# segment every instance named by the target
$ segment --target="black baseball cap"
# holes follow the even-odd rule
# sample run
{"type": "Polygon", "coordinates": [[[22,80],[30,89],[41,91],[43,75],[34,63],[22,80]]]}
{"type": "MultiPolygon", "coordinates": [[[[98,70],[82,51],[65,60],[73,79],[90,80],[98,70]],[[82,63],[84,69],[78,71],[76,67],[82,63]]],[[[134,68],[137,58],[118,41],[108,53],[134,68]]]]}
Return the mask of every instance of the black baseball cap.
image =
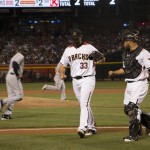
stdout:
{"type": "Polygon", "coordinates": [[[82,36],[82,33],[80,29],[74,29],[73,32],[73,36],[82,36]]]}

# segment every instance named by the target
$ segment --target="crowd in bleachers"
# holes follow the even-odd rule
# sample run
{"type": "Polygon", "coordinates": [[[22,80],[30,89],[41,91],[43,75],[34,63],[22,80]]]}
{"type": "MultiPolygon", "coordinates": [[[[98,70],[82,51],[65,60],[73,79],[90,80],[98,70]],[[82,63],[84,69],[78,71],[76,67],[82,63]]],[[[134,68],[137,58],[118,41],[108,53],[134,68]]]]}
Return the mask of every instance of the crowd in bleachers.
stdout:
{"type": "Polygon", "coordinates": [[[14,43],[16,46],[14,47],[22,47],[27,50],[27,54],[28,53],[25,59],[25,63],[28,64],[42,64],[57,63],[60,58],[62,51],[66,45],[67,40],[68,42],[68,38],[67,36],[63,36],[63,38],[61,35],[56,37],[55,35],[48,33],[38,33],[34,34],[24,33],[17,33],[13,34],[9,32],[8,33],[4,33],[4,34],[0,36],[0,52],[1,50],[0,63],[3,64],[8,64],[10,59],[14,53],[12,50],[14,43]]]}
{"type": "MultiPolygon", "coordinates": [[[[26,56],[25,61],[26,64],[50,64],[57,63],[60,59],[63,52],[70,42],[70,32],[66,33],[52,32],[36,32],[32,33],[28,32],[21,32],[19,31],[14,33],[10,32],[0,33],[0,64],[8,64],[12,55],[14,55],[12,50],[12,46],[14,43],[18,46],[16,47],[22,46],[28,51],[28,55],[26,56]]],[[[106,58],[106,61],[121,61],[122,48],[121,44],[117,40],[117,36],[118,32],[110,31],[104,31],[102,32],[83,32],[84,34],[85,39],[90,43],[94,45],[98,50],[105,54],[106,58]]],[[[140,37],[140,45],[144,47],[145,49],[150,50],[150,33],[148,32],[141,32],[140,37]]]]}

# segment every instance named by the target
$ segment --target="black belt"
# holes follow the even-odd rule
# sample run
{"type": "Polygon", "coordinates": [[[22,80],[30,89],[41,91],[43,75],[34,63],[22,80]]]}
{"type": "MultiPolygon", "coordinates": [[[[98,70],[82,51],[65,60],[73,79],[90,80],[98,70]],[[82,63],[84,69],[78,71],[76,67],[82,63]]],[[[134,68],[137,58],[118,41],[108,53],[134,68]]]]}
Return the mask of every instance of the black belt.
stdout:
{"type": "Polygon", "coordinates": [[[127,83],[131,83],[140,81],[144,81],[148,79],[146,78],[142,79],[137,80],[139,81],[127,81],[127,83]]]}
{"type": "Polygon", "coordinates": [[[12,75],[16,75],[15,74],[11,72],[10,74],[12,75]]]}
{"type": "Polygon", "coordinates": [[[85,76],[77,76],[73,77],[73,78],[78,80],[83,78],[92,76],[94,75],[89,75],[85,76]]]}

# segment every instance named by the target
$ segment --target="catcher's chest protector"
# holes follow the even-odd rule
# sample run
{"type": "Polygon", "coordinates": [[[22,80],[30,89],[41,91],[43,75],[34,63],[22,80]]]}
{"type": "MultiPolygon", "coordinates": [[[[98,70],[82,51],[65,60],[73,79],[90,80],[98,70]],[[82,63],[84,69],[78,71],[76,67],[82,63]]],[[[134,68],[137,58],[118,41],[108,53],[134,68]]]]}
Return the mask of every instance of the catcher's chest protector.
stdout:
{"type": "Polygon", "coordinates": [[[142,50],[141,46],[140,48],[139,46],[137,49],[131,52],[125,52],[123,55],[123,59],[125,67],[125,78],[132,79],[136,78],[137,77],[138,77],[142,70],[142,66],[138,63],[138,59],[137,61],[136,58],[140,53],[142,50]]]}

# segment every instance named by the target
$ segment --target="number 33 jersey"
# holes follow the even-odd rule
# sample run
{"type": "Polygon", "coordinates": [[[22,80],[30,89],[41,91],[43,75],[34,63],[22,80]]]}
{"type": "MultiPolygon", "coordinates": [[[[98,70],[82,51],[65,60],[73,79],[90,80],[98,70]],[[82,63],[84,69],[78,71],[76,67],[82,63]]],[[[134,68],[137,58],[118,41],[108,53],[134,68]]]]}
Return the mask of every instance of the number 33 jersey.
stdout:
{"type": "Polygon", "coordinates": [[[86,43],[85,43],[78,48],[76,48],[72,45],[66,48],[62,57],[60,61],[61,64],[65,67],[67,67],[69,63],[70,67],[71,75],[72,77],[81,76],[93,75],[94,76],[96,74],[95,69],[95,63],[94,61],[89,59],[89,55],[94,51],[98,51],[95,47],[90,44],[86,43]]]}

